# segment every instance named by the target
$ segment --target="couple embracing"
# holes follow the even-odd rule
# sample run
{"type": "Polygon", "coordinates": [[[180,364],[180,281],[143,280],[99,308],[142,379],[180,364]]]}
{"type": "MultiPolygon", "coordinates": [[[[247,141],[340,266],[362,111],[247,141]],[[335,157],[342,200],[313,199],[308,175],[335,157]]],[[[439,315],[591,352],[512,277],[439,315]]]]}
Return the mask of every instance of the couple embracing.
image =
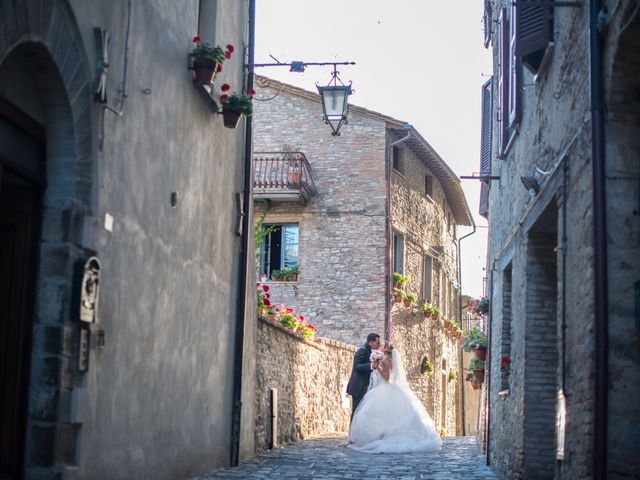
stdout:
{"type": "Polygon", "coordinates": [[[347,393],[352,396],[352,415],[349,436],[349,448],[368,453],[405,453],[426,452],[439,450],[441,446],[441,439],[435,430],[433,422],[421,403],[409,387],[399,353],[390,343],[382,344],[378,334],[373,333],[368,335],[366,344],[355,353],[351,377],[347,386],[347,393]]]}

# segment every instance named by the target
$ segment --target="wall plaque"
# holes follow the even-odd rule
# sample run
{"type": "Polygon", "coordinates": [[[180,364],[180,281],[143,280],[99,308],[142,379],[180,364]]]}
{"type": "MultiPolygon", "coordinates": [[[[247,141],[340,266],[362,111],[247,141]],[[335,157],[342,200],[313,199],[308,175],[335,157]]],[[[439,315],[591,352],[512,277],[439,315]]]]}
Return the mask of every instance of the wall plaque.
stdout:
{"type": "Polygon", "coordinates": [[[97,318],[100,286],[100,276],[101,264],[97,257],[90,257],[80,261],[78,265],[78,274],[79,278],[78,293],[76,297],[78,317],[80,321],[88,323],[95,323],[97,318]]]}

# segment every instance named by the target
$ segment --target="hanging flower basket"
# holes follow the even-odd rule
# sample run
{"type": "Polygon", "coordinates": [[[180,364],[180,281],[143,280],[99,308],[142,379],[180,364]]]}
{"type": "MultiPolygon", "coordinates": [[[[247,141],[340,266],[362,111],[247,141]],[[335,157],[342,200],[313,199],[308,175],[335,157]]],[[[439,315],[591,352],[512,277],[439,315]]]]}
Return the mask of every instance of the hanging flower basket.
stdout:
{"type": "Polygon", "coordinates": [[[242,110],[233,109],[225,106],[223,106],[223,112],[222,110],[223,120],[224,126],[228,128],[236,128],[242,115],[242,110]]]}
{"type": "Polygon", "coordinates": [[[195,83],[202,85],[210,85],[218,67],[218,63],[214,60],[203,58],[195,58],[193,62],[193,69],[195,73],[195,83]]]}

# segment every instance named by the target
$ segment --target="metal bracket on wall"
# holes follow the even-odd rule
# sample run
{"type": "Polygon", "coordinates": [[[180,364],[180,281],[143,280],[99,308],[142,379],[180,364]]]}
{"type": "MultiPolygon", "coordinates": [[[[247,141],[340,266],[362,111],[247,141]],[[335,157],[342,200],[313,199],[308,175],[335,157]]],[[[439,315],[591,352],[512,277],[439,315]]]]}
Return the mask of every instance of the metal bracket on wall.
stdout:
{"type": "Polygon", "coordinates": [[[463,179],[470,179],[479,180],[485,182],[485,183],[492,180],[500,180],[500,176],[482,175],[473,175],[469,176],[461,176],[458,178],[463,179]]]}

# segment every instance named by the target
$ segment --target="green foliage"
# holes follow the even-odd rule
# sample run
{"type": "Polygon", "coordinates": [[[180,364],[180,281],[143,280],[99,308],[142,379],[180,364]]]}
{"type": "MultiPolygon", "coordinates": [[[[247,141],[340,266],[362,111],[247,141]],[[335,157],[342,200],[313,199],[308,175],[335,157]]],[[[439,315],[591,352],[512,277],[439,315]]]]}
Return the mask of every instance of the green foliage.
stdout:
{"type": "Polygon", "coordinates": [[[485,362],[480,360],[476,357],[474,356],[470,362],[469,366],[469,370],[484,370],[485,366],[485,362]]]}
{"type": "Polygon", "coordinates": [[[248,95],[242,94],[234,93],[222,101],[224,108],[241,112],[244,116],[251,116],[253,110],[252,97],[248,95]]]}
{"type": "Polygon", "coordinates": [[[221,47],[217,45],[215,46],[209,43],[205,42],[199,42],[191,53],[197,58],[212,60],[218,63],[223,63],[225,60],[225,52],[221,47]]]}
{"type": "Polygon", "coordinates": [[[434,368],[432,363],[428,361],[427,357],[422,358],[421,367],[421,373],[427,373],[428,377],[433,375],[434,368]]]}
{"type": "Polygon", "coordinates": [[[457,379],[457,375],[455,371],[453,370],[449,370],[448,377],[448,379],[450,382],[458,380],[457,379]]]}
{"type": "Polygon", "coordinates": [[[486,349],[488,344],[486,335],[478,328],[473,328],[465,332],[463,344],[463,348],[466,352],[470,352],[473,349],[484,348],[486,349]]]}
{"type": "Polygon", "coordinates": [[[406,299],[411,301],[412,303],[417,301],[417,297],[415,294],[407,292],[405,292],[404,297],[406,299]]]}
{"type": "Polygon", "coordinates": [[[400,273],[394,271],[393,275],[393,279],[396,284],[399,288],[402,288],[407,285],[409,281],[409,277],[400,273]]]}

